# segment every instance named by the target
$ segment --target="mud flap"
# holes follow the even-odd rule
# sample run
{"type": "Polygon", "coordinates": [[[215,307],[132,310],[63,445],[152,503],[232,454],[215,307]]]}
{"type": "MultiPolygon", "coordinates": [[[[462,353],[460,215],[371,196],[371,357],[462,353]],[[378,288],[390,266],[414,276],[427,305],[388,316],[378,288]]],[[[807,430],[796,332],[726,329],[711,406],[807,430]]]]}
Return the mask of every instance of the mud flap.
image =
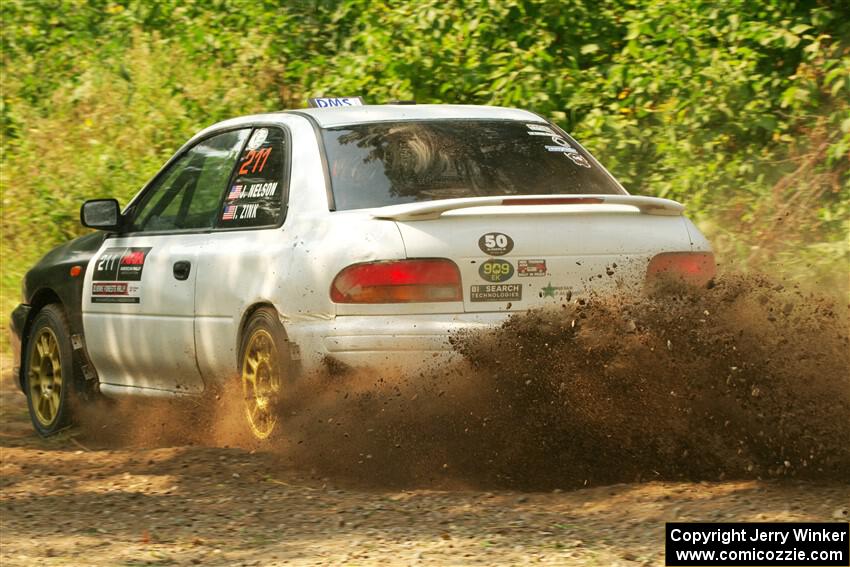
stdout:
{"type": "Polygon", "coordinates": [[[87,387],[92,388],[96,391],[98,387],[97,373],[88,355],[83,336],[80,334],[71,334],[71,340],[72,348],[78,357],[80,367],[87,387]]]}

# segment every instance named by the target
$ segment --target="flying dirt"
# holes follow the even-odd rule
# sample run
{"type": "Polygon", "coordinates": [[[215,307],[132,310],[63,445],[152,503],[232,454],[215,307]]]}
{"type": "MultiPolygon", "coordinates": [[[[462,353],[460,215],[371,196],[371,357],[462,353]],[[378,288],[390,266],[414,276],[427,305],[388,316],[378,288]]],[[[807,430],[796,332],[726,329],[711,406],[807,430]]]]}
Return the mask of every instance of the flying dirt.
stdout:
{"type": "Polygon", "coordinates": [[[259,447],[245,436],[238,391],[186,404],[104,403],[88,409],[83,427],[46,440],[33,436],[24,399],[6,372],[0,394],[2,563],[6,565],[191,565],[448,564],[651,565],[663,563],[664,521],[843,521],[850,517],[850,392],[847,305],[760,277],[726,276],[707,290],[638,297],[591,297],[516,316],[490,332],[453,337],[455,361],[409,374],[348,372],[341,368],[294,382],[280,408],[283,435],[259,447]]]}
{"type": "MultiPolygon", "coordinates": [[[[452,363],[404,375],[340,370],[303,378],[290,387],[280,409],[284,435],[263,447],[286,465],[326,476],[384,487],[463,487],[533,490],[566,489],[634,481],[792,478],[844,482],[850,477],[850,351],[847,304],[760,276],[728,275],[703,290],[667,288],[653,294],[576,298],[551,308],[515,315],[495,330],[450,337],[457,355],[452,363]]],[[[89,435],[102,438],[108,430],[114,441],[144,443],[185,442],[226,446],[250,444],[237,430],[241,416],[235,395],[219,395],[216,413],[170,406],[149,411],[111,411],[90,422],[89,435]],[[119,414],[122,427],[107,426],[119,414]]]]}

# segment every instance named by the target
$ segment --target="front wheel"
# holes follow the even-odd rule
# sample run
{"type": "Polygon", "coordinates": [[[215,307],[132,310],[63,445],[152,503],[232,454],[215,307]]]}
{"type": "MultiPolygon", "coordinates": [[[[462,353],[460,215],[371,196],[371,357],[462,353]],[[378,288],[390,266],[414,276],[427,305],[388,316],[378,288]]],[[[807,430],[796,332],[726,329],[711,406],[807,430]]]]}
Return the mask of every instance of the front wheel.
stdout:
{"type": "Polygon", "coordinates": [[[243,333],[240,348],[240,366],[244,411],[248,427],[254,438],[261,440],[268,439],[278,428],[278,415],[281,393],[290,372],[290,360],[284,330],[275,311],[270,308],[260,308],[250,318],[243,333]]]}
{"type": "Polygon", "coordinates": [[[28,337],[24,367],[25,389],[30,417],[34,427],[40,436],[47,437],[60,431],[72,423],[73,413],[72,403],[74,394],[75,372],[69,327],[65,313],[59,305],[48,305],[38,313],[32,323],[28,337]]]}

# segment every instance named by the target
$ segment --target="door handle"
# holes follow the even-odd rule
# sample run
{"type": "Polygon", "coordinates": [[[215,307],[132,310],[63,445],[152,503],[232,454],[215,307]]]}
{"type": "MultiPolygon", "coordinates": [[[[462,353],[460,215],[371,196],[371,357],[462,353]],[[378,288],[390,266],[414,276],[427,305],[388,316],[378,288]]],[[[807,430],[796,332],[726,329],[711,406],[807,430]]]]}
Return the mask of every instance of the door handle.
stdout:
{"type": "Polygon", "coordinates": [[[178,261],[173,264],[173,273],[174,277],[178,280],[185,280],[189,278],[191,267],[191,263],[188,261],[178,261]]]}

